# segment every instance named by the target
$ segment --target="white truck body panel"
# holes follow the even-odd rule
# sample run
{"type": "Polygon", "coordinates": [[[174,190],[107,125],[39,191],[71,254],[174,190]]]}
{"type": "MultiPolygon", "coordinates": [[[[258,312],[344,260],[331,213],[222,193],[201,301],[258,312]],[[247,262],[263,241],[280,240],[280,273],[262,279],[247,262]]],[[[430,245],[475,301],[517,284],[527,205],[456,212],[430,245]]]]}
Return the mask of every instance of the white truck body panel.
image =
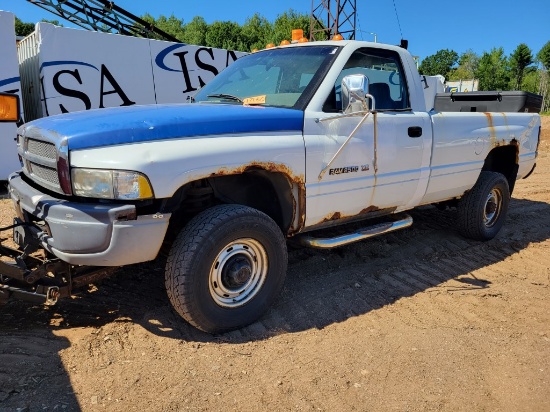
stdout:
{"type": "Polygon", "coordinates": [[[331,168],[359,167],[361,173],[342,173],[330,175],[326,172],[321,180],[318,176],[347,138],[359,121],[357,117],[345,118],[316,122],[315,118],[326,117],[326,113],[314,113],[311,119],[308,112],[305,123],[306,159],[306,186],[307,200],[306,225],[313,225],[329,220],[357,215],[367,208],[364,212],[389,208],[399,205],[398,210],[405,210],[418,205],[426,189],[428,182],[431,151],[431,126],[429,116],[425,113],[377,113],[378,140],[376,161],[374,150],[374,117],[368,119],[334,162],[331,168]],[[408,126],[421,126],[425,132],[420,138],[412,138],[407,135],[408,126]]]}
{"type": "Polygon", "coordinates": [[[177,139],[142,143],[130,146],[124,145],[84,150],[77,150],[71,153],[71,167],[109,168],[123,168],[127,170],[139,170],[147,175],[153,187],[155,196],[159,198],[171,197],[180,187],[189,182],[215,175],[231,174],[241,172],[247,167],[275,164],[292,171],[295,179],[302,179],[305,174],[303,137],[299,134],[277,133],[214,136],[207,138],[202,137],[177,139]]]}
{"type": "Polygon", "coordinates": [[[459,196],[471,188],[477,179],[482,166],[489,152],[497,146],[508,144],[513,141],[519,146],[519,162],[518,179],[523,177],[533,168],[536,155],[536,135],[540,126],[540,118],[537,114],[513,113],[476,113],[443,112],[432,114],[434,137],[430,181],[427,192],[421,203],[426,204],[459,196]]]}

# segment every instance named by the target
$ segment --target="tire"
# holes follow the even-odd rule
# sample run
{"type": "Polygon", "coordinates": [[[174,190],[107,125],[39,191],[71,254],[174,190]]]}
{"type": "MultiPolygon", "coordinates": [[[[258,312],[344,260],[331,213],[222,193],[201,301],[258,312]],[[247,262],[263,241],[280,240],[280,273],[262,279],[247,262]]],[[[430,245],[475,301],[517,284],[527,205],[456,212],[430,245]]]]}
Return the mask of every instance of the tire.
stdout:
{"type": "Polygon", "coordinates": [[[255,209],[240,205],[219,205],[202,212],[191,220],[178,235],[168,256],[165,273],[165,284],[170,302],[179,315],[192,325],[199,329],[209,333],[219,333],[243,327],[255,321],[269,308],[281,291],[286,274],[288,261],[285,237],[275,222],[267,215],[255,209]]]}
{"type": "Polygon", "coordinates": [[[487,171],[482,171],[475,185],[460,201],[458,207],[458,224],[459,230],[463,236],[477,240],[489,240],[493,238],[497,235],[504,223],[508,209],[510,198],[510,194],[508,182],[504,175],[500,173],[487,171]]]}

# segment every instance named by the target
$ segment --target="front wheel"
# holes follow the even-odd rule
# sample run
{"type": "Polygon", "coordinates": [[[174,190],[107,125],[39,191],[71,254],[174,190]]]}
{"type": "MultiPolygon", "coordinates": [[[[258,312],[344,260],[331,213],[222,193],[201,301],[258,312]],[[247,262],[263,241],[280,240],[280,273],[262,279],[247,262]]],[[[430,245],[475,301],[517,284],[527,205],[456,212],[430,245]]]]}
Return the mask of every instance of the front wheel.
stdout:
{"type": "Polygon", "coordinates": [[[255,209],[240,205],[220,205],[207,210],[196,216],[178,235],[172,247],[166,264],[165,281],[168,296],[174,308],[184,319],[197,328],[210,333],[218,333],[242,327],[258,319],[273,302],[280,292],[286,275],[287,263],[286,241],[280,229],[270,217],[255,209]]]}
{"type": "Polygon", "coordinates": [[[501,173],[485,171],[482,171],[474,187],[467,193],[463,197],[460,201],[458,207],[458,223],[460,232],[466,237],[478,240],[489,240],[495,237],[503,225],[506,217],[510,198],[510,193],[507,179],[501,173]]]}

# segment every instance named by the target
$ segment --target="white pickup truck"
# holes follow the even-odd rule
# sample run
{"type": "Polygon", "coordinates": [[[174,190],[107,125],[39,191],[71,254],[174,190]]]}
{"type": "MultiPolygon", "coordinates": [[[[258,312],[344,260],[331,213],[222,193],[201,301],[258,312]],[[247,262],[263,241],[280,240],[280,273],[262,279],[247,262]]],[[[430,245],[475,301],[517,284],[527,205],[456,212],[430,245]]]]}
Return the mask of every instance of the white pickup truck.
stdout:
{"type": "MultiPolygon", "coordinates": [[[[420,205],[435,204],[456,207],[459,231],[466,236],[484,241],[494,237],[504,223],[515,180],[526,177],[534,170],[540,131],[540,117],[522,102],[514,113],[498,109],[518,97],[489,94],[488,102],[458,100],[456,111],[436,111],[434,101],[425,102],[424,83],[409,52],[401,47],[358,41],[326,41],[271,48],[242,57],[199,90],[190,104],[137,106],[97,110],[47,117],[19,127],[18,148],[22,170],[9,177],[9,191],[17,215],[13,233],[20,252],[2,246],[1,253],[12,257],[16,262],[0,264],[0,301],[12,296],[52,304],[60,297],[109,273],[111,268],[155,259],[163,246],[169,251],[164,278],[169,298],[176,311],[193,326],[212,333],[238,328],[257,320],[274,301],[282,288],[287,268],[287,239],[292,238],[309,247],[331,248],[409,226],[413,220],[405,212],[420,205]],[[333,237],[319,235],[319,229],[355,222],[353,231],[333,237]],[[43,252],[43,258],[36,258],[37,249],[43,252]],[[365,222],[359,231],[356,220],[365,222]]],[[[452,95],[436,97],[454,102],[452,95]]]]}

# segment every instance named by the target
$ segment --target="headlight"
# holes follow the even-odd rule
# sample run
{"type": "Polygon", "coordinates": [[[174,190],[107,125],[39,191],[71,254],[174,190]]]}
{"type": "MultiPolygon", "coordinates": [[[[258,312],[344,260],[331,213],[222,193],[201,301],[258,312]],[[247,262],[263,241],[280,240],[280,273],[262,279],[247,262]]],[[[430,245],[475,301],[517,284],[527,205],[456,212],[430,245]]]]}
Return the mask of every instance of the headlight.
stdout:
{"type": "Polygon", "coordinates": [[[147,199],[153,197],[153,192],[148,180],[144,175],[137,172],[128,171],[73,168],[71,172],[72,179],[73,193],[78,196],[108,199],[147,199]]]}

